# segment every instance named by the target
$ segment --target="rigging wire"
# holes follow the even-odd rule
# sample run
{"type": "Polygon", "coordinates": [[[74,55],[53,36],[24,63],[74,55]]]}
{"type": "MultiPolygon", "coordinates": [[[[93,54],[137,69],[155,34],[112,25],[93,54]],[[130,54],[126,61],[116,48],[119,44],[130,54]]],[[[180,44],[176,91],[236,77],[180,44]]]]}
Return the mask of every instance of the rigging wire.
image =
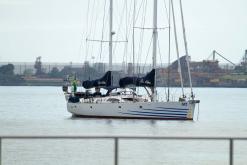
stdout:
{"type": "MultiPolygon", "coordinates": [[[[132,26],[128,24],[130,17],[131,5],[129,9],[128,7],[127,0],[126,2],[125,0],[126,4],[126,38],[128,41],[130,33],[129,27],[130,27],[132,26]]],[[[126,53],[123,57],[123,60],[121,61],[125,61],[125,64],[127,68],[127,62],[128,64],[127,60],[128,62],[128,51],[129,43],[126,43],[125,47],[126,45],[126,53]]],[[[130,5],[132,4],[131,2],[130,5]]]]}
{"type": "Polygon", "coordinates": [[[140,11],[144,2],[144,0],[142,0],[139,8],[138,9],[136,16],[135,22],[137,22],[137,21],[139,17],[140,11]]]}
{"type": "MultiPolygon", "coordinates": [[[[121,13],[122,13],[120,16],[120,22],[118,22],[118,28],[117,33],[118,31],[116,39],[117,41],[119,38],[119,34],[120,36],[121,30],[123,28],[121,28],[124,21],[122,21],[124,16],[125,4],[123,8],[123,9],[121,13]]],[[[113,53],[114,55],[117,47],[117,44],[114,45],[113,53]]]]}
{"type": "Polygon", "coordinates": [[[170,65],[170,61],[171,47],[171,2],[172,1],[168,0],[168,4],[167,6],[166,0],[163,1],[164,5],[164,10],[166,14],[166,20],[168,23],[168,28],[167,26],[168,32],[168,53],[167,51],[168,57],[167,55],[168,59],[167,74],[167,78],[166,80],[164,76],[164,80],[165,80],[167,85],[167,89],[165,89],[166,97],[166,101],[169,102],[170,100],[170,67],[169,69],[170,65]]]}
{"type": "MultiPolygon", "coordinates": [[[[95,9],[95,0],[93,2],[92,10],[92,14],[91,12],[92,16],[92,20],[90,22],[89,35],[91,38],[92,31],[93,27],[92,29],[95,15],[95,12],[93,12],[95,9]]],[[[91,48],[91,47],[90,46],[90,48],[91,48]]]]}
{"type": "MultiPolygon", "coordinates": [[[[127,0],[123,1],[126,3],[124,3],[125,7],[125,27],[126,25],[125,29],[126,27],[125,32],[125,37],[126,41],[129,41],[128,40],[128,35],[127,37],[128,30],[127,19],[128,21],[127,17],[127,13],[128,9],[127,0]]],[[[128,48],[127,50],[128,46],[128,42],[127,42],[126,42],[124,46],[123,62],[123,66],[122,67],[124,68],[122,68],[125,74],[126,69],[125,65],[126,67],[126,65],[124,61],[124,56],[127,56],[128,48]]]]}
{"type": "MultiPolygon", "coordinates": [[[[127,34],[127,38],[129,39],[132,31],[132,24],[131,19],[132,7],[132,5],[133,7],[132,2],[134,3],[134,2],[133,0],[130,4],[129,9],[127,13],[128,13],[127,16],[128,23],[127,28],[127,32],[126,30],[127,34]]],[[[131,45],[128,44],[127,47],[127,51],[125,59],[127,68],[126,72],[127,70],[128,72],[128,59],[130,52],[129,54],[129,50],[131,53],[131,45]],[[130,45],[130,49],[129,47],[130,45]]]]}
{"type": "MultiPolygon", "coordinates": [[[[92,19],[89,28],[90,26],[89,30],[89,34],[88,35],[90,38],[92,31],[92,26],[94,15],[92,15],[92,19]]],[[[86,61],[87,59],[89,54],[92,54],[90,50],[92,50],[92,48],[90,47],[94,46],[88,43],[88,53],[86,55],[86,61]]],[[[92,11],[93,11],[94,11],[95,5],[95,0],[93,2],[92,11]]],[[[89,13],[87,14],[90,14],[90,10],[89,13]]],[[[88,41],[88,39],[85,40],[88,41]]],[[[94,13],[94,12],[91,12],[93,13],[94,13]]],[[[88,16],[89,18],[89,15],[88,16]]],[[[90,56],[91,58],[91,55],[90,56]]]]}
{"type": "MultiPolygon", "coordinates": [[[[141,56],[143,49],[144,34],[144,29],[141,29],[140,38],[139,44],[138,55],[137,61],[141,61],[141,56]]],[[[142,22],[142,27],[144,27],[146,22],[146,14],[147,4],[147,0],[145,0],[145,3],[143,8],[143,12],[142,15],[143,13],[142,22]]],[[[138,65],[137,63],[137,68],[140,67],[140,62],[138,65]]]]}
{"type": "MultiPolygon", "coordinates": [[[[89,29],[88,25],[89,27],[89,18],[88,20],[89,16],[90,9],[89,11],[90,7],[90,2],[92,1],[88,0],[87,12],[87,16],[86,20],[87,24],[86,29],[86,38],[89,38],[88,37],[88,27],[89,29]]],[[[86,39],[85,43],[86,41],[85,45],[86,43],[85,56],[85,60],[86,62],[87,58],[89,47],[89,43],[88,45],[87,39],[86,39]]]]}
{"type": "MultiPolygon", "coordinates": [[[[127,1],[124,1],[124,5],[120,4],[120,6],[123,6],[122,10],[121,14],[122,12],[121,16],[119,13],[119,17],[117,17],[121,19],[117,21],[119,21],[118,25],[119,25],[118,31],[119,31],[118,35],[119,33],[120,37],[124,38],[125,34],[124,28],[122,28],[122,26],[124,23],[123,19],[124,21],[124,16],[125,12],[123,12],[127,9],[126,8],[125,2],[127,1]]],[[[117,10],[120,11],[120,10],[121,9],[117,10]]]]}
{"type": "Polygon", "coordinates": [[[160,57],[160,61],[161,67],[162,69],[164,67],[162,61],[162,56],[160,46],[159,35],[157,39],[158,43],[158,52],[160,57]]]}
{"type": "MultiPolygon", "coordinates": [[[[125,29],[126,27],[125,32],[125,40],[127,41],[129,40],[128,35],[128,1],[124,1],[125,3],[126,9],[125,14],[126,12],[125,17],[126,17],[125,20],[125,29]]],[[[122,63],[124,63],[124,73],[126,73],[127,69],[126,71],[127,66],[127,62],[128,50],[128,42],[126,42],[124,46],[125,47],[124,50],[123,61],[126,61],[122,63]],[[126,60],[124,60],[124,56],[126,56],[126,60]]]]}
{"type": "MultiPolygon", "coordinates": [[[[105,19],[106,9],[106,0],[104,2],[104,9],[103,20],[102,29],[101,40],[105,39],[104,38],[105,23],[105,19]]],[[[100,50],[99,57],[100,55],[100,60],[101,62],[102,52],[103,47],[102,49],[103,44],[101,41],[100,46],[100,50]]]]}
{"type": "Polygon", "coordinates": [[[130,31],[129,35],[133,34],[132,35],[132,39],[131,50],[129,58],[129,62],[133,61],[131,62],[133,62],[134,47],[134,38],[133,40],[134,33],[133,28],[135,24],[134,17],[134,16],[136,12],[135,9],[136,11],[136,0],[133,0],[133,6],[132,15],[130,21],[131,22],[130,27],[130,31]]]}
{"type": "Polygon", "coordinates": [[[182,1],[180,0],[179,3],[180,1],[180,5],[181,17],[182,23],[183,33],[184,43],[186,55],[186,62],[188,71],[189,81],[190,86],[191,90],[191,98],[194,99],[194,95],[193,90],[191,77],[190,66],[189,58],[188,47],[186,35],[185,26],[184,18],[183,13],[182,1]]]}
{"type": "MultiPolygon", "coordinates": [[[[130,23],[125,26],[127,27],[126,34],[128,40],[129,38],[132,33],[131,34],[132,30],[132,21],[131,21],[132,19],[131,15],[132,11],[132,7],[133,5],[133,9],[134,11],[134,6],[131,2],[130,4],[129,13],[127,9],[127,12],[129,14],[125,14],[127,15],[127,22],[131,22],[130,23]]],[[[127,51],[125,56],[126,60],[125,58],[126,63],[128,63],[128,54],[129,54],[128,49],[129,45],[127,42],[127,51]]],[[[130,56],[129,56],[130,59],[132,57],[130,56]]],[[[123,56],[123,60],[124,62],[124,58],[123,56]]],[[[133,3],[135,2],[133,1],[132,1],[133,3]]],[[[132,51],[131,48],[130,51],[132,51]]],[[[131,60],[131,59],[129,60],[130,62],[131,60]]]]}
{"type": "MultiPolygon", "coordinates": [[[[95,57],[93,55],[95,48],[94,50],[95,45],[93,43],[91,49],[92,50],[91,53],[90,57],[91,57],[92,60],[93,58],[93,64],[94,62],[95,57]]],[[[99,22],[98,21],[99,13],[100,12],[96,12],[95,19],[95,23],[99,22]]],[[[96,27],[98,27],[94,25],[93,33],[93,37],[91,38],[95,38],[96,32],[96,27]]],[[[96,3],[96,8],[95,6],[96,10],[97,11],[99,11],[98,7],[99,9],[99,5],[100,4],[96,3]]]]}
{"type": "MultiPolygon", "coordinates": [[[[110,22],[110,8],[109,9],[106,9],[107,12],[106,11],[105,24],[108,24],[109,25],[110,22]]],[[[105,35],[107,35],[108,36],[109,35],[109,31],[108,30],[105,30],[105,35]]],[[[102,57],[102,61],[105,61],[106,58],[108,58],[105,56],[102,57]]],[[[109,7],[110,6],[110,2],[108,2],[109,7]]],[[[109,53],[109,52],[106,52],[109,53]]],[[[107,5],[106,5],[107,6],[107,5]]],[[[109,39],[108,39],[109,40],[109,39]]],[[[109,50],[108,51],[109,51],[109,50]]]]}
{"type": "MultiPolygon", "coordinates": [[[[159,55],[160,55],[160,62],[161,62],[161,67],[162,69],[165,68],[164,63],[162,62],[162,54],[161,54],[161,49],[160,49],[160,41],[158,37],[158,50],[159,50],[158,52],[159,52],[159,55]]],[[[165,94],[167,98],[167,92],[166,92],[166,87],[165,87],[165,94]]],[[[162,77],[164,73],[163,73],[163,70],[162,70],[162,77]]],[[[165,77],[164,77],[164,82],[165,82],[165,77]]],[[[159,37],[159,36],[158,36],[159,37]]]]}
{"type": "MultiPolygon", "coordinates": [[[[153,30],[155,28],[150,27],[140,27],[136,26],[133,28],[137,29],[146,30],[153,30]]],[[[170,28],[168,27],[163,27],[159,28],[156,28],[158,30],[164,30],[170,28]]]]}
{"type": "Polygon", "coordinates": [[[136,22],[135,18],[136,20],[136,0],[134,0],[134,4],[133,7],[134,5],[133,12],[133,17],[132,22],[133,20],[132,35],[132,56],[133,62],[132,60],[133,65],[132,63],[133,67],[132,65],[133,70],[132,73],[133,71],[133,76],[134,78],[135,68],[135,34],[134,27],[136,22]]]}
{"type": "MultiPolygon", "coordinates": [[[[169,13],[168,9],[169,10],[167,7],[166,2],[166,0],[163,1],[164,3],[166,14],[167,20],[169,25],[169,16],[168,11],[169,13]]],[[[167,27],[170,28],[170,27],[171,26],[167,27]]],[[[169,0],[169,2],[170,2],[170,1],[169,0]]]]}
{"type": "Polygon", "coordinates": [[[152,46],[153,35],[152,35],[148,49],[145,61],[143,68],[143,74],[144,72],[144,71],[147,61],[148,56],[150,52],[151,44],[152,46]]]}
{"type": "Polygon", "coordinates": [[[83,45],[84,47],[83,40],[85,34],[83,32],[81,33],[81,37],[80,44],[78,54],[77,61],[81,61],[82,60],[83,62],[83,55],[82,57],[83,51],[82,53],[83,49],[83,45]],[[81,60],[79,59],[82,58],[81,60]]]}
{"type": "MultiPolygon", "coordinates": [[[[166,20],[168,25],[169,26],[165,28],[169,30],[170,30],[169,19],[168,11],[166,3],[166,0],[162,1],[164,2],[164,9],[166,16],[166,20]]],[[[165,90],[166,99],[167,101],[167,94],[168,96],[166,86],[167,85],[166,82],[166,78],[164,70],[162,70],[162,77],[164,81],[164,85],[165,87],[164,92],[165,90]]],[[[166,62],[162,63],[162,56],[160,48],[160,41],[158,37],[158,46],[160,57],[161,64],[161,68],[165,69],[163,68],[165,68],[164,63],[166,62]]],[[[168,49],[168,53],[169,55],[169,51],[168,49]]],[[[169,34],[169,31],[168,32],[169,34]]]]}
{"type": "Polygon", "coordinates": [[[133,15],[133,23],[132,30],[133,32],[132,41],[133,39],[132,44],[132,48],[133,56],[132,54],[133,64],[133,74],[135,71],[135,25],[138,20],[141,9],[144,4],[145,0],[142,0],[138,9],[137,14],[136,13],[136,1],[134,0],[134,4],[133,15]]]}
{"type": "MultiPolygon", "coordinates": [[[[127,14],[128,12],[127,16],[128,14],[127,18],[127,22],[131,22],[125,26],[127,27],[126,33],[127,39],[129,39],[131,34],[133,33],[133,16],[131,18],[131,12],[133,15],[134,10],[134,4],[136,2],[132,1],[133,3],[130,3],[129,13],[128,11],[127,14]],[[133,10],[132,8],[133,6],[133,10]]],[[[128,56],[128,54],[132,54],[133,55],[133,46],[130,41],[127,45],[127,50],[125,60],[127,64],[128,62],[128,61],[132,61],[131,58],[132,56],[128,56]],[[130,45],[131,43],[131,48],[129,53],[128,51],[129,43],[130,45]],[[128,59],[129,57],[129,60],[128,59]]]]}

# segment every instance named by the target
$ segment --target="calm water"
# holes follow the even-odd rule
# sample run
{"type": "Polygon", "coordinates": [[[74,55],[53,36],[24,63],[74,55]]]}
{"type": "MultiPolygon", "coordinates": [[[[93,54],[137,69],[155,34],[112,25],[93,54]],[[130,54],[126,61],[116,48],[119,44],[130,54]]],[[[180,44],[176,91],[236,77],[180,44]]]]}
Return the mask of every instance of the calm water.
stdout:
{"type": "MultiPolygon", "coordinates": [[[[201,100],[199,117],[199,121],[166,121],[158,120],[154,121],[142,120],[99,119],[72,118],[70,113],[67,112],[65,100],[60,87],[0,87],[1,94],[0,107],[0,135],[88,135],[93,135],[97,134],[110,135],[153,135],[176,136],[243,136],[247,137],[247,89],[206,88],[195,88],[196,97],[201,100]]],[[[11,165],[54,164],[70,165],[83,164],[87,165],[100,164],[113,164],[112,155],[113,144],[111,140],[9,140],[3,140],[3,164],[11,165]]],[[[120,164],[148,165],[179,164],[194,165],[203,164],[228,164],[228,143],[224,141],[220,142],[202,141],[120,141],[120,164]]],[[[235,159],[236,164],[246,164],[247,158],[247,142],[235,142],[235,149],[236,154],[235,159]]],[[[171,90],[175,95],[179,93],[178,89],[171,90]]]]}

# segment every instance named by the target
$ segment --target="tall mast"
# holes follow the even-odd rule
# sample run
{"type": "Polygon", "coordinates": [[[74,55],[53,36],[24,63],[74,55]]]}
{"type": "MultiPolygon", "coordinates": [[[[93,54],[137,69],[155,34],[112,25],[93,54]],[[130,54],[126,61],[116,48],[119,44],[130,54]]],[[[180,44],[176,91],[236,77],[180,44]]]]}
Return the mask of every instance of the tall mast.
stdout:
{"type": "Polygon", "coordinates": [[[191,75],[190,68],[189,57],[188,48],[186,35],[185,26],[183,13],[182,0],[180,0],[180,6],[181,16],[183,29],[183,33],[184,43],[186,54],[186,59],[188,71],[189,78],[189,82],[191,90],[191,96],[193,100],[194,97],[192,85],[191,75]]]}
{"type": "Polygon", "coordinates": [[[154,0],[153,16],[153,68],[156,69],[156,64],[157,48],[157,38],[158,34],[157,29],[157,0],[154,0]]]}
{"type": "Polygon", "coordinates": [[[136,8],[136,0],[134,0],[133,4],[134,2],[133,16],[133,30],[132,28],[133,32],[132,38],[133,44],[132,42],[133,46],[132,44],[133,48],[133,58],[132,56],[133,60],[133,67],[132,65],[133,71],[133,76],[135,73],[135,22],[136,8]]]}
{"type": "MultiPolygon", "coordinates": [[[[156,63],[157,49],[157,39],[158,35],[157,28],[157,0],[154,0],[153,13],[153,69],[156,69],[156,63]]],[[[156,94],[157,96],[156,87],[156,70],[155,71],[155,79],[154,83],[153,96],[153,101],[157,101],[157,97],[156,94]]]]}
{"type": "Polygon", "coordinates": [[[109,19],[110,17],[109,26],[109,70],[112,70],[112,39],[113,33],[112,29],[113,23],[113,0],[110,0],[110,10],[109,14],[110,12],[110,16],[109,19]]]}
{"type": "Polygon", "coordinates": [[[172,12],[173,20],[174,32],[175,40],[176,50],[177,56],[178,66],[178,70],[180,78],[182,93],[183,97],[185,97],[184,92],[183,80],[181,66],[180,59],[179,55],[180,56],[177,38],[176,23],[175,15],[174,10],[173,0],[171,0],[171,4],[172,12]]]}
{"type": "Polygon", "coordinates": [[[168,45],[169,43],[168,54],[168,82],[167,80],[168,88],[167,100],[169,103],[170,99],[170,62],[171,48],[171,0],[169,0],[169,38],[168,45]]]}

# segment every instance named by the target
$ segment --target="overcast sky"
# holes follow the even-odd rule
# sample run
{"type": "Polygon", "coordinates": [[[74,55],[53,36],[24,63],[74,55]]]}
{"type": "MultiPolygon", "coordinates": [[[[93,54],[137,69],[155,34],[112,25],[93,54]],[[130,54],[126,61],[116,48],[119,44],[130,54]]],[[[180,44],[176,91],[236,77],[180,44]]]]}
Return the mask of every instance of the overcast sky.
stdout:
{"type": "MultiPolygon", "coordinates": [[[[87,8],[88,0],[0,0],[0,62],[33,62],[37,56],[42,56],[42,61],[47,62],[82,62],[85,58],[85,36],[87,24],[87,8]]],[[[193,61],[199,61],[207,58],[215,48],[226,57],[236,63],[239,63],[244,54],[244,50],[247,49],[247,0],[183,0],[189,50],[193,61]]],[[[122,58],[115,58],[113,62],[122,62],[122,58]]],[[[99,2],[104,0],[95,0],[99,2]]],[[[122,0],[114,0],[114,2],[122,0]]]]}

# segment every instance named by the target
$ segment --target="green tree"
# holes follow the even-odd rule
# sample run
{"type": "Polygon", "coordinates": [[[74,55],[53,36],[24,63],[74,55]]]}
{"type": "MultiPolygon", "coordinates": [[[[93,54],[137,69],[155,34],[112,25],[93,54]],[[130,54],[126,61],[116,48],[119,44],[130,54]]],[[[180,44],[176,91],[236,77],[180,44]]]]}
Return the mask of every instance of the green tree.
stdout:
{"type": "Polygon", "coordinates": [[[22,78],[20,77],[22,76],[16,75],[14,73],[14,65],[12,64],[7,64],[9,65],[4,65],[0,67],[0,85],[7,85],[5,86],[14,85],[20,85],[24,82],[22,78]]]}
{"type": "Polygon", "coordinates": [[[25,77],[29,77],[33,75],[33,69],[28,69],[24,70],[23,76],[24,75],[25,77]]]}
{"type": "Polygon", "coordinates": [[[8,65],[4,65],[0,67],[0,74],[5,75],[13,76],[14,74],[14,65],[12,64],[6,64],[8,65]]]}
{"type": "Polygon", "coordinates": [[[49,72],[50,77],[55,77],[56,78],[61,77],[61,75],[58,68],[57,67],[53,67],[50,73],[49,72]]]}

